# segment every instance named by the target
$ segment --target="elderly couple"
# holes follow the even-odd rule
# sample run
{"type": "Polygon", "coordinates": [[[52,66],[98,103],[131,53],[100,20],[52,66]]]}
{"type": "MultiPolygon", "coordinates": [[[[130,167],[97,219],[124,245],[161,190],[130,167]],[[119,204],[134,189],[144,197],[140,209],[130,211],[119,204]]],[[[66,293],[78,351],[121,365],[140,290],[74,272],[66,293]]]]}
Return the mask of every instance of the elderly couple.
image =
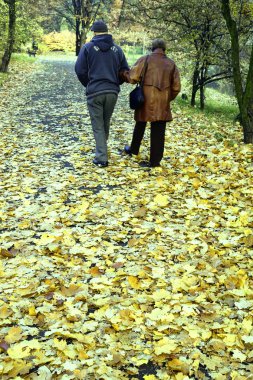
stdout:
{"type": "MultiPolygon", "coordinates": [[[[116,103],[122,82],[138,83],[143,71],[147,56],[140,57],[130,70],[125,57],[121,48],[113,42],[112,36],[108,32],[107,24],[100,20],[94,22],[91,29],[94,33],[92,40],[82,46],[76,62],[75,69],[78,79],[86,89],[87,103],[90,115],[93,132],[96,144],[96,154],[93,163],[100,167],[108,166],[107,142],[109,135],[110,120],[116,103]]],[[[165,55],[165,44],[163,40],[157,39],[152,42],[152,53],[148,56],[143,88],[145,101],[143,105],[135,111],[135,127],[133,133],[131,145],[124,148],[123,153],[130,155],[138,155],[147,122],[151,122],[150,162],[139,162],[142,167],[158,167],[163,157],[166,122],[171,121],[172,117],[169,103],[180,93],[180,80],[178,70],[174,62],[165,55]]]]}

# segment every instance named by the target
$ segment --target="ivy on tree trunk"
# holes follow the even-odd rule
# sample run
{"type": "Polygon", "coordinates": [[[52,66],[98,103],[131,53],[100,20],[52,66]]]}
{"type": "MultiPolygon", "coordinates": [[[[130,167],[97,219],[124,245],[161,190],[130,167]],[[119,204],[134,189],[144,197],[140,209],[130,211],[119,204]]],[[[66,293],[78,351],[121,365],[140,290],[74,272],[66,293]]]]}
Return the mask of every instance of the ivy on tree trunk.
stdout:
{"type": "Polygon", "coordinates": [[[2,58],[2,62],[0,67],[0,71],[3,72],[7,72],[12,53],[15,40],[15,36],[16,18],[16,9],[15,4],[16,6],[16,0],[4,0],[4,2],[8,5],[9,9],[9,18],[8,35],[7,44],[2,58]]]}

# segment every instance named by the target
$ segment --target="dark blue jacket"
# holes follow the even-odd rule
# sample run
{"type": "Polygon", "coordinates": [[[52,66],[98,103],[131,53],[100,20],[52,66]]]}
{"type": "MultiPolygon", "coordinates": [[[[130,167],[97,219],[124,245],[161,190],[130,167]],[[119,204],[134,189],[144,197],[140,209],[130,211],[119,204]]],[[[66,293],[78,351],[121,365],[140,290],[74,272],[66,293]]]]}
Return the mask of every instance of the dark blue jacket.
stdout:
{"type": "Polygon", "coordinates": [[[120,90],[120,84],[122,83],[120,80],[119,73],[129,69],[125,56],[121,48],[114,43],[111,35],[107,34],[94,36],[91,41],[83,45],[79,53],[75,66],[75,71],[79,80],[86,88],[86,94],[88,98],[103,93],[114,93],[118,94],[120,90]]]}

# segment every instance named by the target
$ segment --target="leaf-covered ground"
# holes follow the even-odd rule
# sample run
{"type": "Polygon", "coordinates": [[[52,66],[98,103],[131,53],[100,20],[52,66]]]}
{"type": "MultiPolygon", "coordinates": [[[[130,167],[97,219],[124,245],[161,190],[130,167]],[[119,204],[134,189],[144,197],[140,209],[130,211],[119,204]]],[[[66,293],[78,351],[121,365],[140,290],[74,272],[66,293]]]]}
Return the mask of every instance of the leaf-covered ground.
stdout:
{"type": "Polygon", "coordinates": [[[164,379],[186,380],[191,379],[243,380],[253,379],[253,295],[252,262],[253,233],[252,192],[252,147],[243,145],[240,127],[221,120],[211,121],[200,115],[187,116],[187,111],[174,106],[174,121],[167,127],[165,156],[161,168],[145,169],[139,167],[138,160],[147,158],[149,130],[139,157],[130,159],[118,153],[130,140],[133,126],[132,115],[127,106],[127,95],[131,87],[125,85],[112,120],[110,143],[110,166],[103,170],[92,165],[94,144],[83,92],[73,72],[73,61],[46,61],[32,73],[26,72],[15,75],[1,90],[0,133],[1,201],[0,270],[0,369],[1,379],[81,379],[85,380],[164,379]]]}

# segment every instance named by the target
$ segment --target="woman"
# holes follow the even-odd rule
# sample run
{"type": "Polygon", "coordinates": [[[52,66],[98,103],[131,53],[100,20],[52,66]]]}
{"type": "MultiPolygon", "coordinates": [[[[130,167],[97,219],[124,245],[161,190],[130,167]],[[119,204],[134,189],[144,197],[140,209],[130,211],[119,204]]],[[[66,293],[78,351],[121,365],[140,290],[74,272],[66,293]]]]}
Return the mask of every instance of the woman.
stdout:
{"type": "MultiPolygon", "coordinates": [[[[176,98],[180,90],[180,81],[179,72],[174,62],[166,56],[165,52],[166,48],[165,41],[161,39],[157,39],[152,42],[152,52],[148,57],[146,75],[145,73],[143,89],[145,101],[142,107],[136,110],[134,116],[136,123],[133,134],[131,145],[124,148],[124,152],[130,155],[139,153],[141,143],[145,130],[147,122],[151,122],[151,133],[150,156],[150,161],[140,163],[141,166],[155,167],[160,166],[160,162],[163,158],[165,134],[166,122],[171,121],[172,117],[170,107],[170,101],[176,98]]],[[[147,56],[142,56],[130,70],[128,80],[131,83],[138,83],[140,79],[145,63],[147,56]]]]}

